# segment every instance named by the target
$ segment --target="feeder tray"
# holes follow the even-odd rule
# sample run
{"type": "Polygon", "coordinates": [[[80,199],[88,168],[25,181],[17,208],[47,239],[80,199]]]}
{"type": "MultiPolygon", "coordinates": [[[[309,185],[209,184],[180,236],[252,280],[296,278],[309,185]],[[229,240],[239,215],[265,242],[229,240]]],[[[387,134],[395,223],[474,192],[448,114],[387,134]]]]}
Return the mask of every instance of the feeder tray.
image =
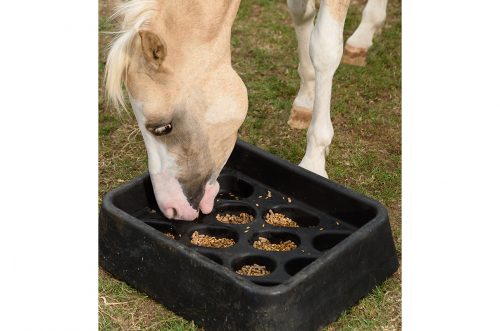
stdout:
{"type": "Polygon", "coordinates": [[[349,308],[397,270],[398,262],[386,210],[380,203],[274,156],[256,147],[239,140],[219,178],[220,188],[213,212],[192,222],[169,220],[158,209],[149,175],[145,174],[108,193],[103,200],[99,220],[99,264],[115,277],[143,292],[181,316],[209,330],[302,330],[316,330],[336,320],[342,311],[349,308]],[[232,239],[235,244],[224,248],[209,248],[191,244],[191,238],[195,231],[202,235],[232,239]],[[260,237],[277,244],[291,240],[297,248],[286,251],[271,251],[254,248],[253,244],[260,237]],[[281,227],[264,222],[269,210],[282,214],[296,222],[299,227],[281,227]],[[247,224],[228,224],[217,221],[216,215],[233,214],[237,215],[243,211],[255,218],[247,224]],[[270,272],[257,276],[246,276],[235,273],[244,266],[256,264],[270,272]]]}

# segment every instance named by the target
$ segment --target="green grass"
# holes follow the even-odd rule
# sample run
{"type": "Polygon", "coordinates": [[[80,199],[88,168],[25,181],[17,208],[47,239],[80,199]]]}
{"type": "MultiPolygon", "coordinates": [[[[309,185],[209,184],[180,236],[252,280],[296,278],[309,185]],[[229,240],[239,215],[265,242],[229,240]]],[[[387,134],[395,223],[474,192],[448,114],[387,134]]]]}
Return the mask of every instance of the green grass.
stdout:
{"type": "MultiPolygon", "coordinates": [[[[401,3],[393,0],[389,5],[386,25],[381,35],[377,37],[369,53],[366,67],[340,66],[334,76],[331,114],[335,135],[327,161],[327,171],[331,179],[381,201],[388,209],[398,252],[401,253],[401,3]]],[[[238,134],[241,138],[292,162],[299,163],[306,147],[306,131],[291,130],[286,124],[291,105],[299,86],[295,35],[284,1],[244,0],[233,28],[232,47],[233,65],[246,84],[249,96],[249,113],[238,134]]],[[[99,200],[109,190],[146,171],[147,158],[141,137],[133,118],[125,116],[121,118],[105,103],[100,88],[99,117],[99,200]]],[[[197,330],[196,326],[184,320],[100,269],[99,276],[99,328],[103,330],[197,330]]],[[[401,330],[401,276],[399,271],[324,330],[401,330]]],[[[349,11],[345,27],[345,39],[356,29],[361,17],[361,7],[353,4],[349,11]]],[[[101,78],[105,62],[105,46],[110,36],[100,34],[99,70],[101,78]]],[[[114,25],[106,20],[110,8],[101,3],[100,31],[109,31],[114,25]]]]}

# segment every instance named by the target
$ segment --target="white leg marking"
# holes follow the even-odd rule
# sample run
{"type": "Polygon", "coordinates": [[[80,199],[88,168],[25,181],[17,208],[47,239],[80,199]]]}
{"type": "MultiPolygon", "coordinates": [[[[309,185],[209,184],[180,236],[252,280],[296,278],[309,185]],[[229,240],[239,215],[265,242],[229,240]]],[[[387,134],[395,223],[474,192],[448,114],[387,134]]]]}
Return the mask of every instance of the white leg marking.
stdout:
{"type": "Polygon", "coordinates": [[[330,15],[327,5],[323,2],[322,3],[311,38],[310,45],[310,51],[312,62],[314,66],[316,74],[315,83],[316,89],[312,119],[307,134],[307,143],[306,152],[300,164],[299,165],[324,177],[328,177],[325,168],[325,157],[334,134],[333,128],[330,117],[330,102],[333,76],[340,62],[342,56],[343,40],[343,29],[344,21],[338,22],[330,15]]]}
{"type": "Polygon", "coordinates": [[[356,49],[362,49],[366,51],[368,48],[372,46],[373,38],[374,34],[382,28],[386,17],[387,0],[368,0],[368,1],[363,11],[361,23],[351,37],[347,39],[346,45],[356,49]]]}
{"type": "Polygon", "coordinates": [[[315,74],[309,53],[310,38],[314,25],[314,19],[316,12],[314,0],[287,0],[288,7],[293,21],[298,44],[299,63],[298,70],[301,79],[299,91],[293,103],[294,106],[303,107],[308,109],[312,109],[314,101],[315,74]]]}

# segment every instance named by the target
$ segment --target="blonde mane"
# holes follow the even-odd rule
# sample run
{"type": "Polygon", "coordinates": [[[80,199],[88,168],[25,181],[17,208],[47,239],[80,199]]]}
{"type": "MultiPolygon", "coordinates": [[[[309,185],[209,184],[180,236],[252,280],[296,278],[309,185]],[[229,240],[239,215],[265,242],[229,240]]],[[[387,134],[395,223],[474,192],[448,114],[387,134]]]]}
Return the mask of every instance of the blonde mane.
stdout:
{"type": "Polygon", "coordinates": [[[129,53],[132,43],[140,28],[150,22],[157,10],[158,4],[158,0],[131,0],[118,6],[116,11],[109,19],[114,19],[118,17],[123,17],[122,27],[121,31],[115,32],[116,36],[110,46],[107,59],[104,79],[107,98],[111,101],[114,107],[118,110],[127,109],[123,92],[122,83],[126,81],[127,70],[129,63],[129,53]]]}

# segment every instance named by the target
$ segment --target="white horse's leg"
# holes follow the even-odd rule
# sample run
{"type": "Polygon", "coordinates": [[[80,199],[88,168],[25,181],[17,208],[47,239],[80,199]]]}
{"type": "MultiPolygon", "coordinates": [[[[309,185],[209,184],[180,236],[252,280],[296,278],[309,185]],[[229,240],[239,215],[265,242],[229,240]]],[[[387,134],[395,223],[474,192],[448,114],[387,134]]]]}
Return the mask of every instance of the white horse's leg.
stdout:
{"type": "Polygon", "coordinates": [[[298,45],[299,62],[298,71],[301,79],[299,91],[293,103],[288,122],[289,126],[296,129],[306,129],[309,125],[311,117],[314,100],[315,72],[310,58],[309,51],[310,38],[314,25],[314,19],[316,12],[314,0],[287,0],[288,7],[294,24],[298,45]]]}
{"type": "Polygon", "coordinates": [[[312,118],[307,134],[307,143],[306,152],[300,164],[299,165],[320,175],[328,178],[325,168],[325,158],[334,133],[330,117],[330,104],[333,76],[342,58],[343,40],[343,28],[350,0],[322,0],[316,23],[311,36],[310,45],[310,54],[315,71],[315,95],[312,118]]]}
{"type": "Polygon", "coordinates": [[[366,65],[366,54],[368,50],[372,45],[373,38],[376,33],[380,32],[385,21],[386,15],[387,0],[368,0],[368,1],[363,11],[361,23],[351,37],[347,40],[342,61],[344,63],[361,66],[366,65]]]}

